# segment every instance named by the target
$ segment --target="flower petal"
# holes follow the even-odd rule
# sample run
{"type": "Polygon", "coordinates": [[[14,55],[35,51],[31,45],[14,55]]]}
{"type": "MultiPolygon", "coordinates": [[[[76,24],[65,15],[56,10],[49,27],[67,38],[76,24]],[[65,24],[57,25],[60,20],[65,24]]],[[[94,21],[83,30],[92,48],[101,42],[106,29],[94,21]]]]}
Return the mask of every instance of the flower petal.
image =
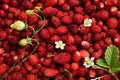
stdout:
{"type": "Polygon", "coordinates": [[[60,47],[57,45],[54,47],[58,49],[60,47]]]}
{"type": "Polygon", "coordinates": [[[56,46],[58,43],[58,41],[55,41],[56,46]]]}
{"type": "Polygon", "coordinates": [[[89,57],[85,57],[85,61],[87,61],[91,59],[89,57]]]}
{"type": "Polygon", "coordinates": [[[91,57],[92,62],[94,59],[94,57],[91,57]]]}
{"type": "Polygon", "coordinates": [[[92,62],[91,65],[92,67],[94,64],[94,62],[92,62]]]}
{"type": "Polygon", "coordinates": [[[64,47],[63,46],[59,48],[61,48],[63,51],[64,47]]]}
{"type": "Polygon", "coordinates": [[[89,22],[92,23],[92,19],[88,19],[89,22]]]}

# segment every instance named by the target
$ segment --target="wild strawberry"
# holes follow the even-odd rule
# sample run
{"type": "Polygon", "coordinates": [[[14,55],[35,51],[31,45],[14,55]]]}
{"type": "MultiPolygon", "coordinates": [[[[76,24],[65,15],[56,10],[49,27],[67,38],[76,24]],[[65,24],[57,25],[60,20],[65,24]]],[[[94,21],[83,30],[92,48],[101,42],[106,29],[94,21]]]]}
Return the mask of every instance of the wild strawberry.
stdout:
{"type": "Polygon", "coordinates": [[[11,80],[19,80],[23,79],[23,77],[21,73],[19,72],[13,72],[11,75],[11,80]]]}
{"type": "Polygon", "coordinates": [[[96,72],[98,75],[103,75],[105,73],[104,70],[100,69],[97,69],[96,72]]]}
{"type": "Polygon", "coordinates": [[[96,74],[95,70],[89,70],[88,75],[91,79],[92,78],[96,76],[96,74]]]}
{"type": "Polygon", "coordinates": [[[9,9],[9,5],[5,3],[1,5],[1,8],[5,11],[9,9]]]}
{"type": "Polygon", "coordinates": [[[17,7],[18,5],[18,1],[16,0],[12,0],[11,2],[10,0],[10,5],[14,7],[17,7]]]}
{"type": "Polygon", "coordinates": [[[118,33],[117,32],[115,29],[109,29],[107,32],[109,36],[113,37],[114,36],[118,33]]]}
{"type": "Polygon", "coordinates": [[[56,5],[58,0],[46,0],[45,5],[46,7],[55,6],[56,5]]]}
{"type": "Polygon", "coordinates": [[[92,13],[96,11],[97,7],[94,5],[86,4],[85,7],[85,11],[89,13],[92,13]]]}
{"type": "Polygon", "coordinates": [[[5,64],[1,64],[0,67],[0,75],[4,74],[5,73],[7,69],[7,65],[5,64]]]}
{"type": "Polygon", "coordinates": [[[6,19],[8,18],[4,19],[5,24],[8,26],[10,26],[11,25],[13,21],[10,19],[6,19]]]}
{"type": "Polygon", "coordinates": [[[61,37],[57,35],[53,35],[50,40],[51,43],[55,43],[55,41],[57,41],[61,40],[61,37]]]}
{"type": "Polygon", "coordinates": [[[69,63],[71,58],[71,55],[68,53],[61,53],[57,54],[56,56],[54,56],[53,60],[58,63],[63,64],[69,63]]]}
{"type": "Polygon", "coordinates": [[[77,34],[78,30],[78,26],[74,24],[71,24],[67,26],[70,31],[75,34],[77,34]]]}
{"type": "Polygon", "coordinates": [[[3,54],[5,52],[4,48],[0,47],[0,54],[3,54]]]}
{"type": "Polygon", "coordinates": [[[58,70],[50,68],[49,68],[44,71],[44,75],[48,77],[52,77],[58,74],[60,72],[58,70]]]}
{"type": "Polygon", "coordinates": [[[83,77],[79,77],[78,80],[87,80],[83,77]]]}
{"type": "Polygon", "coordinates": [[[118,8],[115,6],[110,7],[110,11],[109,9],[111,15],[116,15],[118,12],[118,8]]]}
{"type": "Polygon", "coordinates": [[[83,76],[85,76],[87,74],[88,70],[88,68],[81,66],[80,66],[78,71],[78,75],[83,76]]]}
{"type": "Polygon", "coordinates": [[[18,44],[19,39],[15,36],[10,35],[6,38],[8,38],[8,41],[12,44],[16,44],[14,45],[18,44]]]}
{"type": "Polygon", "coordinates": [[[106,75],[100,80],[111,80],[111,79],[110,75],[106,75]]]}
{"type": "Polygon", "coordinates": [[[77,5],[74,9],[75,12],[82,15],[85,14],[84,9],[82,7],[78,6],[77,5]]]}
{"type": "Polygon", "coordinates": [[[71,46],[65,46],[65,51],[69,52],[73,52],[77,50],[77,47],[73,45],[69,45],[71,46]]]}
{"type": "Polygon", "coordinates": [[[77,24],[81,24],[83,21],[84,20],[84,16],[83,16],[80,14],[75,14],[73,18],[75,23],[77,24]]]}
{"type": "Polygon", "coordinates": [[[50,17],[56,15],[58,11],[56,8],[50,7],[48,7],[44,9],[43,12],[46,16],[50,17]]]}
{"type": "Polygon", "coordinates": [[[60,26],[55,30],[56,34],[63,34],[67,33],[68,29],[67,30],[67,26],[60,26]]]}
{"type": "Polygon", "coordinates": [[[5,3],[9,3],[11,1],[9,0],[1,0],[1,2],[5,3]]]}
{"type": "Polygon", "coordinates": [[[7,51],[11,50],[10,49],[10,43],[8,41],[4,41],[6,42],[3,42],[3,48],[7,51]]]}
{"type": "Polygon", "coordinates": [[[32,2],[28,0],[24,0],[23,5],[24,5],[26,9],[33,9],[34,7],[33,3],[32,2]]]}
{"type": "Polygon", "coordinates": [[[93,56],[96,60],[100,58],[101,56],[102,55],[98,52],[93,52],[92,54],[92,58],[93,56]]]}
{"type": "Polygon", "coordinates": [[[0,9],[0,15],[1,13],[0,17],[5,17],[6,15],[5,11],[0,9]]]}
{"type": "Polygon", "coordinates": [[[90,28],[91,32],[96,33],[102,32],[101,31],[101,27],[95,24],[93,24],[90,28]]]}
{"type": "Polygon", "coordinates": [[[81,37],[77,35],[74,36],[75,40],[75,44],[80,44],[82,41],[81,37]]]}
{"type": "Polygon", "coordinates": [[[78,62],[81,58],[81,53],[79,51],[75,51],[72,55],[72,57],[73,61],[78,62]]]}
{"type": "Polygon", "coordinates": [[[70,68],[70,64],[66,63],[68,64],[64,64],[64,69],[65,69],[69,70],[70,68]]]}
{"type": "Polygon", "coordinates": [[[69,11],[70,9],[70,5],[67,3],[66,3],[62,5],[61,9],[64,11],[69,11]]]}
{"type": "Polygon", "coordinates": [[[75,42],[75,38],[71,35],[70,34],[66,36],[66,40],[65,41],[67,45],[73,45],[75,42]]]}
{"type": "Polygon", "coordinates": [[[115,36],[114,41],[117,46],[120,46],[120,36],[116,37],[115,36]]]}
{"type": "Polygon", "coordinates": [[[0,27],[4,27],[5,25],[5,24],[4,20],[0,18],[0,27]]]}
{"type": "Polygon", "coordinates": [[[80,52],[81,58],[89,57],[90,55],[88,51],[83,49],[81,49],[80,52]]]}
{"type": "Polygon", "coordinates": [[[83,41],[82,40],[81,45],[84,49],[88,49],[90,47],[90,43],[87,41],[83,41]]]}
{"type": "Polygon", "coordinates": [[[28,62],[32,65],[37,65],[38,63],[38,59],[35,55],[31,55],[28,60],[30,61],[28,62]]]}
{"type": "Polygon", "coordinates": [[[102,47],[97,43],[93,45],[94,50],[98,50],[102,47]]]}
{"type": "Polygon", "coordinates": [[[56,17],[59,17],[60,18],[66,15],[66,13],[62,11],[59,10],[56,15],[56,17]]]}
{"type": "Polygon", "coordinates": [[[79,70],[79,64],[77,63],[72,63],[70,67],[71,70],[76,71],[74,70],[79,70]]]}
{"type": "Polygon", "coordinates": [[[96,13],[95,17],[100,20],[105,20],[109,18],[109,12],[106,10],[100,10],[100,11],[96,13]]]}
{"type": "Polygon", "coordinates": [[[78,29],[78,31],[82,34],[87,34],[89,31],[89,27],[85,27],[84,25],[80,25],[78,29]]]}
{"type": "Polygon", "coordinates": [[[62,6],[65,2],[65,0],[58,0],[59,7],[60,6],[62,6]]]}
{"type": "Polygon", "coordinates": [[[54,51],[55,49],[54,45],[50,44],[47,45],[47,50],[50,51],[54,51]]]}
{"type": "Polygon", "coordinates": [[[7,37],[7,33],[4,31],[0,31],[0,34],[3,34],[1,35],[0,36],[0,40],[5,40],[7,37]]]}
{"type": "Polygon", "coordinates": [[[74,7],[79,5],[79,1],[77,0],[69,0],[69,2],[70,6],[74,7]]]}
{"type": "Polygon", "coordinates": [[[48,25],[48,20],[38,20],[37,23],[39,27],[46,26],[48,25]]]}
{"type": "Polygon", "coordinates": [[[97,34],[93,34],[92,40],[94,41],[98,41],[102,39],[102,35],[98,33],[97,34]]]}
{"type": "Polygon", "coordinates": [[[23,11],[19,13],[19,19],[25,22],[26,22],[28,18],[28,14],[27,16],[26,12],[23,11]]]}
{"type": "Polygon", "coordinates": [[[52,62],[53,61],[49,58],[43,58],[41,61],[42,64],[46,66],[50,66],[52,62]]]}
{"type": "Polygon", "coordinates": [[[31,71],[33,68],[34,67],[27,62],[24,63],[26,69],[29,71],[31,71]]]}
{"type": "Polygon", "coordinates": [[[50,37],[50,32],[46,29],[42,29],[39,34],[40,34],[41,38],[45,39],[49,39],[50,37]]]}
{"type": "Polygon", "coordinates": [[[30,16],[29,15],[28,20],[29,24],[33,24],[33,23],[37,22],[38,18],[38,16],[34,14],[30,16]]]}
{"type": "Polygon", "coordinates": [[[4,58],[4,56],[0,56],[0,66],[4,61],[5,56],[4,58]]]}
{"type": "Polygon", "coordinates": [[[54,17],[53,15],[52,19],[52,23],[53,23],[55,27],[59,27],[61,24],[61,22],[59,18],[58,17],[54,17]]]}
{"type": "Polygon", "coordinates": [[[55,28],[51,27],[49,27],[47,28],[51,35],[54,35],[55,31],[55,28]]]}
{"type": "Polygon", "coordinates": [[[26,80],[37,80],[36,76],[33,74],[28,74],[26,78],[26,80]]]}
{"type": "Polygon", "coordinates": [[[43,53],[47,52],[46,51],[46,48],[42,46],[38,46],[38,52],[43,53]]]}
{"type": "Polygon", "coordinates": [[[64,18],[63,16],[61,20],[63,24],[68,24],[72,23],[72,18],[69,16],[64,16],[64,18]]]}
{"type": "Polygon", "coordinates": [[[107,21],[107,24],[109,28],[116,28],[118,25],[118,20],[116,18],[112,17],[113,18],[109,18],[107,21]]]}
{"type": "Polygon", "coordinates": [[[69,16],[73,18],[73,17],[75,14],[73,10],[69,10],[68,13],[69,16]]]}

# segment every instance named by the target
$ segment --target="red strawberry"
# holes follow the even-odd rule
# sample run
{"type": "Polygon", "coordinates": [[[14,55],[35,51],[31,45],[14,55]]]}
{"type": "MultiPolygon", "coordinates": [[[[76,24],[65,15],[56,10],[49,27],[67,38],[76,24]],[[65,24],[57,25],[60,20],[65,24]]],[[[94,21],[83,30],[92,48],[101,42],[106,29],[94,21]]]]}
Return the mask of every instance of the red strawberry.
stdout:
{"type": "Polygon", "coordinates": [[[0,36],[0,40],[5,40],[7,37],[7,33],[4,31],[0,31],[0,34],[3,34],[1,35],[0,36]]]}
{"type": "Polygon", "coordinates": [[[44,71],[44,75],[48,77],[52,77],[58,74],[60,72],[58,70],[50,68],[49,68],[44,71]]]}
{"type": "Polygon", "coordinates": [[[87,80],[83,77],[79,77],[78,80],[87,80]]]}
{"type": "Polygon", "coordinates": [[[25,13],[27,12],[21,11],[19,14],[19,19],[25,22],[27,21],[28,17],[29,16],[25,13]]]}
{"type": "Polygon", "coordinates": [[[58,11],[56,8],[50,7],[48,7],[44,9],[43,12],[46,16],[50,17],[56,15],[58,11]]]}
{"type": "Polygon", "coordinates": [[[78,26],[74,24],[70,24],[69,26],[68,24],[68,28],[72,33],[77,34],[78,30],[78,26]]]}
{"type": "Polygon", "coordinates": [[[47,52],[46,51],[46,48],[42,46],[39,46],[38,48],[38,52],[43,53],[47,52]]]}
{"type": "Polygon", "coordinates": [[[59,7],[60,6],[62,6],[65,2],[65,0],[58,0],[59,7]]]}
{"type": "Polygon", "coordinates": [[[16,7],[18,6],[18,1],[17,0],[13,0],[11,1],[10,2],[11,6],[16,7]]]}
{"type": "Polygon", "coordinates": [[[82,66],[80,66],[78,71],[78,75],[83,76],[85,76],[87,74],[88,70],[89,69],[82,66]]]}
{"type": "Polygon", "coordinates": [[[45,66],[50,66],[52,62],[51,58],[41,58],[41,63],[45,66]]]}
{"type": "Polygon", "coordinates": [[[116,35],[117,33],[118,32],[114,29],[109,29],[107,32],[109,36],[113,36],[112,37],[116,35]]]}
{"type": "Polygon", "coordinates": [[[100,10],[100,11],[96,13],[95,17],[100,20],[105,20],[109,18],[109,12],[106,10],[100,10]]]}
{"type": "Polygon", "coordinates": [[[89,57],[90,55],[88,51],[83,49],[81,49],[80,52],[81,58],[89,57]]]}
{"type": "Polygon", "coordinates": [[[101,46],[97,43],[93,45],[94,50],[97,50],[101,49],[101,46]]]}
{"type": "Polygon", "coordinates": [[[102,32],[101,31],[101,27],[99,25],[93,24],[90,28],[91,32],[96,33],[102,32]]]}
{"type": "Polygon", "coordinates": [[[5,11],[1,9],[0,10],[0,15],[1,13],[0,17],[5,17],[6,15],[5,11]]]}
{"type": "Polygon", "coordinates": [[[56,13],[56,17],[59,17],[60,18],[66,15],[66,13],[59,10],[57,14],[56,13]]]}
{"type": "Polygon", "coordinates": [[[61,9],[64,11],[69,11],[70,9],[70,5],[67,3],[66,3],[62,5],[61,9]]]}
{"type": "Polygon", "coordinates": [[[107,21],[107,24],[109,28],[116,28],[118,25],[118,20],[116,18],[112,17],[113,18],[109,18],[107,21]]]}
{"type": "Polygon", "coordinates": [[[91,79],[92,78],[96,76],[96,74],[95,70],[89,70],[88,75],[91,79]]]}
{"type": "Polygon", "coordinates": [[[74,36],[75,40],[75,44],[80,44],[82,41],[81,37],[77,35],[74,36]]]}
{"type": "Polygon", "coordinates": [[[0,67],[0,75],[5,73],[7,69],[7,65],[5,64],[1,64],[0,67]]]}
{"type": "Polygon", "coordinates": [[[83,21],[84,20],[84,16],[83,16],[80,14],[75,14],[73,18],[75,23],[77,24],[81,24],[83,21]]]}
{"type": "Polygon", "coordinates": [[[64,64],[64,69],[65,69],[69,70],[70,68],[70,64],[66,63],[68,64],[64,64]]]}
{"type": "Polygon", "coordinates": [[[8,41],[4,41],[6,42],[3,42],[3,48],[7,51],[11,50],[10,49],[10,43],[8,41]]]}
{"type": "Polygon", "coordinates": [[[79,61],[81,57],[81,53],[79,51],[75,51],[72,55],[72,57],[73,61],[78,62],[79,61]]]}
{"type": "Polygon", "coordinates": [[[6,38],[8,38],[8,41],[12,44],[16,44],[14,45],[18,44],[19,39],[15,36],[11,35],[10,35],[6,38]]]}
{"type": "Polygon", "coordinates": [[[94,5],[86,4],[85,7],[85,11],[89,13],[92,13],[96,11],[97,7],[94,5]]]}
{"type": "Polygon", "coordinates": [[[55,27],[59,27],[61,24],[61,22],[59,18],[58,17],[54,17],[53,15],[52,19],[52,23],[53,23],[55,27]]]}
{"type": "Polygon", "coordinates": [[[54,35],[55,31],[55,28],[51,27],[46,28],[48,29],[51,35],[54,35]]]}
{"type": "Polygon", "coordinates": [[[79,5],[80,1],[78,0],[69,0],[69,2],[70,6],[74,7],[79,5]]]}
{"type": "Polygon", "coordinates": [[[65,41],[67,45],[73,45],[75,42],[75,38],[71,35],[70,34],[66,36],[66,40],[65,41]]]}
{"type": "Polygon", "coordinates": [[[5,25],[5,24],[4,20],[0,18],[0,27],[4,27],[5,25]]]}
{"type": "Polygon", "coordinates": [[[77,5],[74,9],[75,12],[82,15],[85,14],[84,9],[82,7],[78,6],[77,5]]]}
{"type": "Polygon", "coordinates": [[[73,45],[69,45],[71,46],[65,46],[65,51],[69,52],[73,52],[77,50],[77,47],[73,45]]]}
{"type": "Polygon", "coordinates": [[[37,80],[36,76],[33,74],[28,74],[26,78],[26,80],[37,80]]]}
{"type": "Polygon", "coordinates": [[[84,25],[80,25],[78,29],[79,30],[81,34],[87,34],[89,31],[89,27],[85,27],[84,25]]]}
{"type": "Polygon", "coordinates": [[[110,75],[104,75],[106,76],[101,79],[102,80],[111,80],[111,79],[110,75]]]}
{"type": "Polygon", "coordinates": [[[24,5],[26,9],[33,9],[34,7],[33,3],[32,2],[28,0],[24,0],[23,5],[24,5]]]}
{"type": "Polygon", "coordinates": [[[28,59],[30,64],[33,65],[37,65],[38,63],[38,59],[35,55],[31,55],[28,59]]]}
{"type": "Polygon", "coordinates": [[[98,52],[93,52],[92,54],[92,58],[93,56],[96,60],[100,58],[101,54],[98,52]]]}
{"type": "Polygon", "coordinates": [[[94,41],[98,41],[102,39],[102,35],[98,33],[97,34],[93,34],[92,37],[93,42],[94,41]]]}
{"type": "Polygon", "coordinates": [[[48,22],[48,20],[38,20],[37,23],[39,27],[46,26],[47,26],[48,22]]]}
{"type": "Polygon", "coordinates": [[[52,52],[52,51],[56,50],[55,49],[54,45],[50,44],[47,45],[47,50],[52,52]]]}
{"type": "Polygon", "coordinates": [[[40,34],[41,38],[45,39],[49,39],[50,37],[50,32],[46,29],[42,29],[40,32],[40,34]]]}
{"type": "Polygon", "coordinates": [[[61,37],[57,35],[53,35],[50,40],[51,43],[55,43],[53,42],[57,41],[61,40],[61,37]]]}
{"type": "Polygon", "coordinates": [[[51,6],[55,6],[56,5],[58,0],[46,0],[45,5],[47,7],[51,6]]]}
{"type": "Polygon", "coordinates": [[[0,47],[0,55],[4,53],[5,52],[4,48],[0,47]]]}
{"type": "Polygon", "coordinates": [[[56,34],[64,34],[68,32],[67,26],[60,26],[55,30],[56,34]]]}
{"type": "Polygon", "coordinates": [[[72,71],[73,70],[74,71],[79,70],[79,64],[77,63],[72,63],[70,67],[72,71]]]}
{"type": "Polygon", "coordinates": [[[19,80],[23,79],[23,77],[21,73],[19,72],[13,72],[11,75],[11,80],[19,80]]]}
{"type": "Polygon", "coordinates": [[[29,15],[28,20],[29,24],[33,24],[33,23],[37,22],[38,18],[38,16],[34,14],[30,16],[29,15]]]}
{"type": "Polygon", "coordinates": [[[58,63],[63,64],[69,63],[71,59],[71,55],[68,53],[60,53],[56,55],[55,55],[53,59],[54,61],[58,63]]]}
{"type": "Polygon", "coordinates": [[[13,20],[7,18],[5,19],[4,20],[5,24],[8,26],[10,26],[12,24],[13,20]]]}
{"type": "Polygon", "coordinates": [[[61,18],[63,19],[61,20],[63,24],[68,24],[72,23],[72,18],[69,16],[65,16],[61,18]]]}
{"type": "Polygon", "coordinates": [[[29,71],[31,71],[33,68],[32,64],[31,66],[27,61],[24,63],[26,69],[29,71]]]}

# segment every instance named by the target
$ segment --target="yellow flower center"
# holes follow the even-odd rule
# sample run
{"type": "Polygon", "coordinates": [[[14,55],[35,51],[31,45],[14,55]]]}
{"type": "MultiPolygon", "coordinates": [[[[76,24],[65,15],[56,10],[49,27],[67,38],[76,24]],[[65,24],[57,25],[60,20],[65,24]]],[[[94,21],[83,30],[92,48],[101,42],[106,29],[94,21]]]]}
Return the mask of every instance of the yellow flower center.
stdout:
{"type": "Polygon", "coordinates": [[[87,25],[91,24],[91,22],[87,20],[85,23],[87,25]]]}
{"type": "Polygon", "coordinates": [[[58,46],[62,47],[60,46],[63,46],[63,44],[64,43],[60,42],[59,41],[58,46]]]}
{"type": "Polygon", "coordinates": [[[91,60],[87,60],[86,62],[89,66],[92,62],[91,60]]]}

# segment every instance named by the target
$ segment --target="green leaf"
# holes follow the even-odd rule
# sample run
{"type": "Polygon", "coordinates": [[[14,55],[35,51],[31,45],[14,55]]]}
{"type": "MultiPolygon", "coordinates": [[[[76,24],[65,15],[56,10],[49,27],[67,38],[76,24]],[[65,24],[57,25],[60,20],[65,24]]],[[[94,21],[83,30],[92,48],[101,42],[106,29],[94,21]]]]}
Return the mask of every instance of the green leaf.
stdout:
{"type": "Polygon", "coordinates": [[[118,61],[118,63],[113,65],[109,70],[110,73],[114,73],[115,72],[120,71],[120,63],[118,61]]]}
{"type": "Polygon", "coordinates": [[[119,59],[118,52],[118,48],[116,46],[110,45],[112,46],[108,46],[105,52],[105,61],[107,62],[108,66],[112,67],[114,65],[118,63],[118,57],[119,59]]]}
{"type": "Polygon", "coordinates": [[[100,59],[99,58],[96,62],[97,65],[100,66],[101,66],[105,68],[109,68],[109,67],[105,61],[106,60],[100,59]]]}

